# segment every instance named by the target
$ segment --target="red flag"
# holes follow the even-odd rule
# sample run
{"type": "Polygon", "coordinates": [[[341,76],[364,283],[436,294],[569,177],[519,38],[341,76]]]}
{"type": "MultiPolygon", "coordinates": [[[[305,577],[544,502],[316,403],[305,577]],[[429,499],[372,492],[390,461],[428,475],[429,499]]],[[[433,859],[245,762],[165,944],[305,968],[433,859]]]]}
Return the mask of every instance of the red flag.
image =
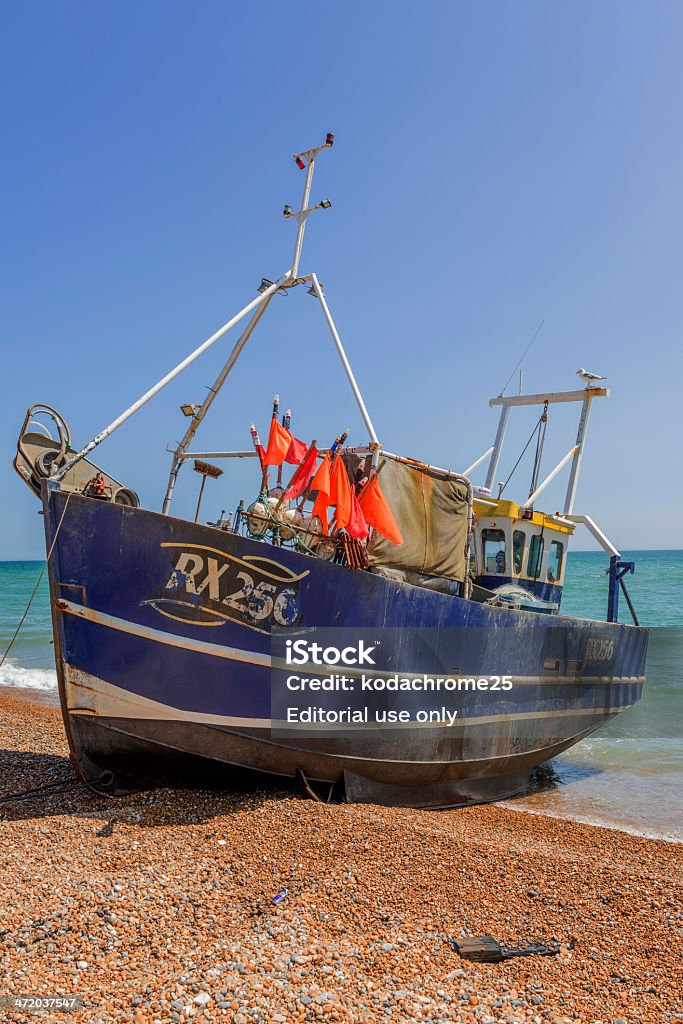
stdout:
{"type": "Polygon", "coordinates": [[[376,474],[371,479],[361,493],[359,503],[365,517],[366,522],[388,539],[395,544],[400,545],[404,543],[403,537],[386,500],[382,492],[376,474]]]}
{"type": "Polygon", "coordinates": [[[271,424],[267,448],[265,453],[264,466],[280,466],[285,459],[291,444],[292,438],[290,433],[278,423],[277,418],[273,416],[271,424]]]}
{"type": "MultiPolygon", "coordinates": [[[[308,450],[308,445],[304,442],[296,438],[290,434],[291,442],[284,461],[290,464],[299,465],[305,457],[308,450]]],[[[317,450],[316,455],[317,458],[317,450]]]]}
{"type": "Polygon", "coordinates": [[[349,521],[352,511],[352,504],[351,500],[352,492],[347,472],[342,459],[339,455],[334,462],[330,478],[330,503],[336,505],[335,519],[338,530],[345,527],[349,521]]]}
{"type": "Polygon", "coordinates": [[[315,471],[318,454],[317,447],[313,444],[304,456],[285,494],[285,499],[296,499],[304,492],[315,471]]]}
{"type": "Polygon", "coordinates": [[[361,507],[354,491],[352,489],[351,494],[351,510],[349,518],[345,528],[350,537],[360,539],[367,537],[370,533],[361,507]]]}

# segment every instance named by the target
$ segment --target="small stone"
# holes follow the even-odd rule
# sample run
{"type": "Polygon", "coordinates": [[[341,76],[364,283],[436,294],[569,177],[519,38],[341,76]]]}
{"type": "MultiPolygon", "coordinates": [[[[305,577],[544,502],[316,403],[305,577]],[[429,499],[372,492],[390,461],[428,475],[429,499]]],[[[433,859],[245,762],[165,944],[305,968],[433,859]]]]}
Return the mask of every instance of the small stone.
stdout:
{"type": "Polygon", "coordinates": [[[207,991],[201,991],[194,997],[193,1002],[200,1006],[205,1006],[211,1001],[211,997],[207,991]]]}
{"type": "Polygon", "coordinates": [[[78,960],[76,964],[76,965],[79,970],[86,969],[88,966],[88,962],[84,960],[78,960]]]}

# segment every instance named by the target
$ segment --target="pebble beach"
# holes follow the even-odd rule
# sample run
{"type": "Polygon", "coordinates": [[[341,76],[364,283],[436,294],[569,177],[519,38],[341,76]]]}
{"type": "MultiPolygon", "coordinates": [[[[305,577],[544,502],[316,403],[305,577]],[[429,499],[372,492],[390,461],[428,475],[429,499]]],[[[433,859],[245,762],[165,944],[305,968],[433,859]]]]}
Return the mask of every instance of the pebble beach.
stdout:
{"type": "Polygon", "coordinates": [[[403,1021],[560,1024],[654,1024],[683,1019],[681,863],[683,846],[492,805],[442,812],[309,802],[287,790],[257,789],[230,793],[158,790],[115,800],[96,796],[76,780],[71,768],[59,710],[23,693],[0,693],[0,971],[0,995],[80,996],[83,1008],[73,1012],[5,1012],[1,1019],[156,1022],[225,1020],[237,1024],[313,1021],[372,1022],[403,1021]],[[561,953],[485,964],[461,960],[450,941],[464,935],[492,935],[507,947],[557,940],[561,953]],[[289,894],[277,905],[272,899],[284,886],[289,894]],[[5,798],[37,787],[21,800],[5,798]]]}

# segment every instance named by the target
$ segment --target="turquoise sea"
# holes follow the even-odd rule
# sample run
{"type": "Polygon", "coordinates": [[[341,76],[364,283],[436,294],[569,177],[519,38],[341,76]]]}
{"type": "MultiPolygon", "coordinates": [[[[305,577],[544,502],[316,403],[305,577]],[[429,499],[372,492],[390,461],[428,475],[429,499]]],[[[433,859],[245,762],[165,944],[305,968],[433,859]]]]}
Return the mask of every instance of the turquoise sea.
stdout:
{"type": "MultiPolygon", "coordinates": [[[[636,561],[636,574],[625,579],[641,624],[651,627],[645,693],[640,703],[594,735],[539,770],[529,793],[507,802],[507,806],[524,811],[568,817],[650,835],[661,836],[683,842],[683,556],[683,551],[645,551],[624,553],[622,557],[636,561]]],[[[0,685],[45,691],[57,697],[47,584],[44,579],[12,652],[0,670],[0,685]]],[[[570,552],[562,613],[589,618],[604,618],[607,600],[606,557],[602,552],[570,552]]],[[[0,657],[20,619],[43,566],[38,562],[0,562],[0,657]]],[[[620,610],[621,621],[631,621],[623,598],[620,610]]]]}

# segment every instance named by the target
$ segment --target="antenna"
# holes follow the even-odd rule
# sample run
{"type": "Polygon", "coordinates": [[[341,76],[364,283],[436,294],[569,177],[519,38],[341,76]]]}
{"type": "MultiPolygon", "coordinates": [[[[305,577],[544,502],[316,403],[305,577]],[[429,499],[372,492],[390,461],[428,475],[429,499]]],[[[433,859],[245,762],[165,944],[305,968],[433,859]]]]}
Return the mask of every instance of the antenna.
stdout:
{"type": "MultiPolygon", "coordinates": [[[[508,385],[518,368],[520,368],[525,358],[535,341],[538,335],[544,326],[545,321],[543,318],[538,327],[507,380],[498,397],[502,398],[508,385]]],[[[521,389],[521,371],[520,374],[520,396],[522,392],[521,389]]]]}
{"type": "Polygon", "coordinates": [[[283,216],[297,220],[298,228],[295,243],[291,274],[292,279],[296,278],[301,255],[306,221],[308,217],[314,210],[331,208],[331,201],[327,198],[309,208],[311,186],[316,158],[320,152],[333,146],[334,142],[334,133],[327,133],[325,143],[312,149],[295,154],[294,158],[298,168],[307,170],[302,194],[301,207],[299,211],[292,211],[290,204],[284,205],[283,216]]]}

